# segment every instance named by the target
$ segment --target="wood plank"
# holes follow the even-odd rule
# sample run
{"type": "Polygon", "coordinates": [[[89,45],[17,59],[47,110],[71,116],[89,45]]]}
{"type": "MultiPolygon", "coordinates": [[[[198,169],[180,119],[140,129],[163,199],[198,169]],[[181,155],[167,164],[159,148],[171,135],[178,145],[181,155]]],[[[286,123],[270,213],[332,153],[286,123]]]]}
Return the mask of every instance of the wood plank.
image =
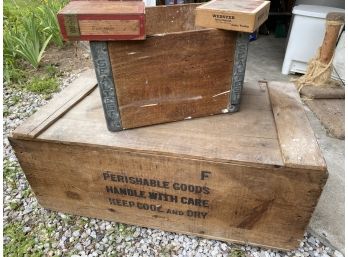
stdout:
{"type": "Polygon", "coordinates": [[[21,164],[40,204],[47,208],[85,216],[100,218],[161,229],[240,243],[249,243],[273,248],[290,249],[297,247],[310,218],[327,176],[326,172],[303,169],[291,169],[282,167],[263,169],[247,166],[183,158],[161,156],[90,146],[67,145],[60,143],[19,140],[10,140],[15,149],[21,164]],[[119,194],[106,190],[106,186],[134,190],[139,194],[143,191],[143,197],[119,194]],[[155,180],[161,185],[165,181],[168,186],[149,186],[142,183],[130,183],[130,177],[155,180]],[[149,192],[162,193],[177,197],[177,201],[150,199],[149,192]],[[184,200],[189,198],[204,200],[205,205],[195,204],[188,205],[184,200]],[[193,185],[194,190],[175,189],[174,182],[178,185],[193,185]],[[167,210],[181,211],[183,215],[172,215],[167,210]],[[155,207],[154,211],[144,210],[145,204],[155,207]],[[209,171],[206,178],[202,179],[202,171],[209,171]],[[113,181],[110,175],[119,176],[123,179],[116,177],[113,181]]]}
{"type": "Polygon", "coordinates": [[[243,86],[241,98],[240,112],[241,112],[245,109],[243,108],[250,109],[263,110],[267,110],[271,111],[271,104],[269,99],[269,95],[267,87],[267,83],[261,82],[255,83],[251,83],[245,82],[243,86]]]}
{"type": "MultiPolygon", "coordinates": [[[[256,102],[252,105],[242,107],[239,113],[217,115],[209,117],[128,130],[115,133],[107,131],[102,109],[99,92],[96,90],[54,124],[39,137],[40,140],[51,140],[89,144],[122,149],[130,149],[137,151],[168,155],[193,156],[197,158],[233,162],[247,162],[256,165],[283,165],[273,115],[270,109],[259,110],[254,106],[261,106],[256,102]]],[[[258,102],[262,99],[253,98],[258,102]]]]}
{"type": "Polygon", "coordinates": [[[277,128],[280,146],[285,166],[298,168],[311,167],[314,169],[319,169],[326,170],[326,166],[325,161],[322,155],[315,136],[304,110],[300,97],[294,84],[285,82],[269,82],[268,86],[275,122],[277,128]]]}
{"type": "Polygon", "coordinates": [[[345,139],[345,99],[316,99],[314,100],[305,100],[305,102],[322,123],[327,130],[329,134],[339,139],[345,139]]]}
{"type": "Polygon", "coordinates": [[[36,137],[49,127],[67,112],[75,105],[86,97],[90,93],[95,89],[97,85],[97,81],[95,75],[95,70],[89,69],[80,74],[80,75],[70,86],[65,89],[51,100],[50,103],[44,106],[38,111],[25,121],[22,125],[12,132],[12,136],[16,138],[22,137],[23,138],[34,138],[36,137]]]}
{"type": "Polygon", "coordinates": [[[345,88],[341,86],[328,87],[324,87],[312,86],[307,85],[302,88],[300,92],[302,96],[311,99],[344,99],[345,97],[345,88]]]}
{"type": "Polygon", "coordinates": [[[142,42],[135,41],[129,42],[109,42],[109,53],[114,79],[123,128],[131,128],[210,115],[227,111],[233,63],[236,33],[219,30],[206,30],[152,37],[142,42]]]}
{"type": "Polygon", "coordinates": [[[146,19],[145,24],[146,35],[160,34],[167,33],[178,32],[191,31],[200,28],[195,26],[195,8],[201,4],[179,4],[177,5],[162,6],[150,7],[146,7],[145,10],[146,19]]]}

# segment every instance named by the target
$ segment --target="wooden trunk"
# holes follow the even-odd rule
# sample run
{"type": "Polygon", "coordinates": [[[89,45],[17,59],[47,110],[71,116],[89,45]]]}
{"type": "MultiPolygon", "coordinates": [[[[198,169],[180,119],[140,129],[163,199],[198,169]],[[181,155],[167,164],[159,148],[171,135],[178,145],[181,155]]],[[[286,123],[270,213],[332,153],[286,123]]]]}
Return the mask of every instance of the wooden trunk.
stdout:
{"type": "Polygon", "coordinates": [[[327,178],[327,170],[312,130],[295,87],[289,83],[276,83],[248,85],[244,88],[241,111],[232,115],[220,115],[192,120],[146,127],[114,133],[108,131],[105,125],[94,72],[90,70],[62,92],[60,97],[55,98],[16,129],[10,137],[11,144],[31,186],[40,204],[46,208],[74,214],[133,224],[216,239],[282,249],[291,249],[297,247],[312,214],[327,178]]]}
{"type": "Polygon", "coordinates": [[[240,92],[243,84],[248,44],[248,36],[237,32],[212,29],[206,29],[195,27],[195,16],[194,11],[198,4],[188,4],[184,5],[146,7],[146,33],[147,37],[145,41],[127,41],[91,42],[91,49],[101,93],[106,118],[109,130],[114,131],[205,116],[237,111],[239,107],[240,92]]]}

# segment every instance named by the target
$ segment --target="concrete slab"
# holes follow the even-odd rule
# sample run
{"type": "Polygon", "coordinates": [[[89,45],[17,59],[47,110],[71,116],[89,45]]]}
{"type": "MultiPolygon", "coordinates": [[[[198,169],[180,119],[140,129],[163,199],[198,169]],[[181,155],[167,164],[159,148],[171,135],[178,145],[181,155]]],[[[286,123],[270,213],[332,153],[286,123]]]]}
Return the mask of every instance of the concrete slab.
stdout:
{"type": "Polygon", "coordinates": [[[319,143],[321,149],[323,153],[328,167],[329,177],[314,213],[308,228],[309,232],[321,238],[323,242],[328,244],[332,247],[344,253],[344,226],[345,222],[344,217],[344,150],[345,140],[341,140],[327,136],[327,132],[318,119],[307,106],[306,111],[319,143]]]}
{"type": "MultiPolygon", "coordinates": [[[[329,172],[329,177],[318,204],[308,227],[308,231],[318,237],[325,243],[344,254],[344,147],[345,141],[329,137],[320,122],[310,110],[306,106],[307,114],[318,140],[320,146],[326,160],[329,172]]],[[[247,67],[245,80],[251,82],[261,80],[270,80],[287,81],[296,76],[289,76],[281,74],[281,70],[286,47],[286,39],[282,38],[276,38],[271,35],[269,36],[260,36],[257,40],[250,43],[247,63],[247,67]]]]}
{"type": "Polygon", "coordinates": [[[276,38],[272,35],[268,36],[261,36],[255,41],[250,42],[249,46],[247,64],[245,79],[247,81],[271,80],[280,81],[290,81],[291,76],[281,74],[281,71],[286,48],[286,38],[276,38]]]}

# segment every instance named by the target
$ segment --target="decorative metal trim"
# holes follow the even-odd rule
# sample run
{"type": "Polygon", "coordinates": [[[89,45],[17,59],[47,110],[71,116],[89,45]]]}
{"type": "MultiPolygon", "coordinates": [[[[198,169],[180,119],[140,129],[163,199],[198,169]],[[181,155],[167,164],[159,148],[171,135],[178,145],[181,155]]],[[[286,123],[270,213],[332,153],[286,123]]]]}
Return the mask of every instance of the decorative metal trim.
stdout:
{"type": "Polygon", "coordinates": [[[80,35],[80,31],[79,24],[78,20],[77,15],[73,14],[68,14],[64,15],[64,24],[67,36],[68,37],[79,37],[80,35]]]}
{"type": "Polygon", "coordinates": [[[237,112],[240,107],[240,102],[241,94],[243,86],[246,67],[249,39],[249,33],[238,33],[236,41],[236,45],[234,57],[233,73],[230,94],[230,100],[228,108],[228,112],[237,112]]]}
{"type": "Polygon", "coordinates": [[[107,126],[110,131],[118,131],[123,130],[121,122],[120,114],[118,106],[116,91],[112,73],[112,69],[109,57],[108,50],[107,42],[101,41],[91,41],[90,44],[91,53],[92,55],[95,68],[96,75],[99,87],[107,126]]]}

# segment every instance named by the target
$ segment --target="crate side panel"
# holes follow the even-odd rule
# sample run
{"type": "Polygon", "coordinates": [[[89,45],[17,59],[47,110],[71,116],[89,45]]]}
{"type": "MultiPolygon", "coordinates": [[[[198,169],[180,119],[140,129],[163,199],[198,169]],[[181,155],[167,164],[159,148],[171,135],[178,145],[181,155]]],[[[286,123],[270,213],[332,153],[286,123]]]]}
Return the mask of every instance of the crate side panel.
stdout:
{"type": "Polygon", "coordinates": [[[214,30],[172,34],[152,37],[143,42],[109,42],[109,52],[117,94],[123,127],[130,128],[191,118],[226,112],[230,88],[236,33],[214,30]]]}
{"type": "Polygon", "coordinates": [[[174,231],[196,234],[213,238],[285,249],[293,248],[297,246],[302,237],[327,177],[325,172],[278,168],[279,169],[262,169],[184,158],[169,157],[120,151],[94,147],[27,141],[11,140],[28,180],[40,202],[44,207],[65,212],[174,231]]]}
{"type": "Polygon", "coordinates": [[[199,29],[195,25],[195,8],[201,4],[179,4],[177,5],[158,6],[152,7],[145,7],[146,13],[145,25],[146,31],[146,35],[150,35],[157,34],[188,31],[199,29]]]}

